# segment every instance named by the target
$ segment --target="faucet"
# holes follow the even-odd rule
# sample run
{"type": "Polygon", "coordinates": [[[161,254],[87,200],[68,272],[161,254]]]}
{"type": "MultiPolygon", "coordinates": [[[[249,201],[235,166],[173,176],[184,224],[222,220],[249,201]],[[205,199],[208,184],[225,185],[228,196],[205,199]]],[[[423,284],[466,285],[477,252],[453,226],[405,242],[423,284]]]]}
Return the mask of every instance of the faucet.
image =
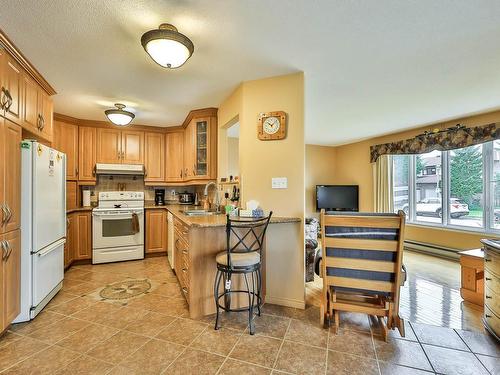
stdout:
{"type": "Polygon", "coordinates": [[[204,192],[204,196],[207,197],[208,197],[208,192],[210,187],[213,186],[215,187],[215,206],[216,212],[219,212],[220,207],[220,203],[218,191],[218,186],[216,182],[212,181],[210,181],[205,185],[204,192]]]}

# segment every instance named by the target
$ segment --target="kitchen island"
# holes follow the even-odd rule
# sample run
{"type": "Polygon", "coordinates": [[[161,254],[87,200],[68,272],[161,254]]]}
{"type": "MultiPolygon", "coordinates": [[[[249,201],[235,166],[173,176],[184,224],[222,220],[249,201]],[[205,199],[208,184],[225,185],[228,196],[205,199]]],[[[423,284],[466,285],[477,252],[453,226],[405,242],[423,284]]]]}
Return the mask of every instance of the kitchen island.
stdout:
{"type": "MultiPolygon", "coordinates": [[[[168,205],[163,207],[174,216],[173,224],[174,228],[174,268],[183,292],[189,306],[190,318],[196,318],[215,313],[215,306],[213,288],[216,271],[216,263],[215,258],[218,253],[226,250],[226,234],[225,230],[226,216],[222,214],[205,216],[188,216],[182,211],[196,209],[192,206],[168,205]]],[[[294,225],[300,227],[301,218],[281,217],[272,217],[266,237],[266,245],[272,232],[271,228],[277,225],[294,225]]],[[[266,293],[268,260],[265,249],[270,248],[264,244],[264,250],[262,255],[263,297],[266,293]]],[[[241,307],[248,303],[248,298],[233,298],[234,306],[241,307]]],[[[233,281],[233,288],[241,289],[240,281],[237,277],[233,281]]],[[[146,205],[146,209],[159,207],[146,205]]]]}

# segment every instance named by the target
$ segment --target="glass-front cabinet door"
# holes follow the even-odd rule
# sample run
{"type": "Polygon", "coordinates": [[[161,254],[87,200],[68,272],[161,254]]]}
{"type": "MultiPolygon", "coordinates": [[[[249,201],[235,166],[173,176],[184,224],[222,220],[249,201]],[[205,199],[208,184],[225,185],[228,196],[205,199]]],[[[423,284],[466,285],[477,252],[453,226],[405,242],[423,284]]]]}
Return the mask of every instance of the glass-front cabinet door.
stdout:
{"type": "Polygon", "coordinates": [[[207,119],[200,119],[195,122],[195,140],[196,144],[195,155],[195,172],[196,176],[204,176],[208,175],[208,128],[209,128],[207,119]]]}

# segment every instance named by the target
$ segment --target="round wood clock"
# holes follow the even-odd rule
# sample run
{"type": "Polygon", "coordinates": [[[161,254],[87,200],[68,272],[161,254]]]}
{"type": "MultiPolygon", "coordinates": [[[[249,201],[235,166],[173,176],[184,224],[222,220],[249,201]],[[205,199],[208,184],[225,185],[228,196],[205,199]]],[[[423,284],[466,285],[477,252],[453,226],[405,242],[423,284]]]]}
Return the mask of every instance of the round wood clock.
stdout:
{"type": "Polygon", "coordinates": [[[261,113],[258,118],[258,138],[261,140],[278,140],[286,138],[286,113],[282,111],[276,111],[272,112],[261,113]]]}

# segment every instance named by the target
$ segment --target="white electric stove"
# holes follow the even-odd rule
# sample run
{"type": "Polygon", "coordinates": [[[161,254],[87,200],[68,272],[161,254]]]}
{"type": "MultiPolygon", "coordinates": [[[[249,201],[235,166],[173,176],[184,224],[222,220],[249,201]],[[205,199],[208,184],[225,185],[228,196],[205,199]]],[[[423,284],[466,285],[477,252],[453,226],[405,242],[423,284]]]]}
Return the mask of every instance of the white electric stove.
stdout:
{"type": "Polygon", "coordinates": [[[100,192],[98,196],[98,207],[93,209],[92,213],[93,219],[93,251],[92,264],[141,259],[144,259],[144,192],[110,191],[112,192],[100,192]]]}

